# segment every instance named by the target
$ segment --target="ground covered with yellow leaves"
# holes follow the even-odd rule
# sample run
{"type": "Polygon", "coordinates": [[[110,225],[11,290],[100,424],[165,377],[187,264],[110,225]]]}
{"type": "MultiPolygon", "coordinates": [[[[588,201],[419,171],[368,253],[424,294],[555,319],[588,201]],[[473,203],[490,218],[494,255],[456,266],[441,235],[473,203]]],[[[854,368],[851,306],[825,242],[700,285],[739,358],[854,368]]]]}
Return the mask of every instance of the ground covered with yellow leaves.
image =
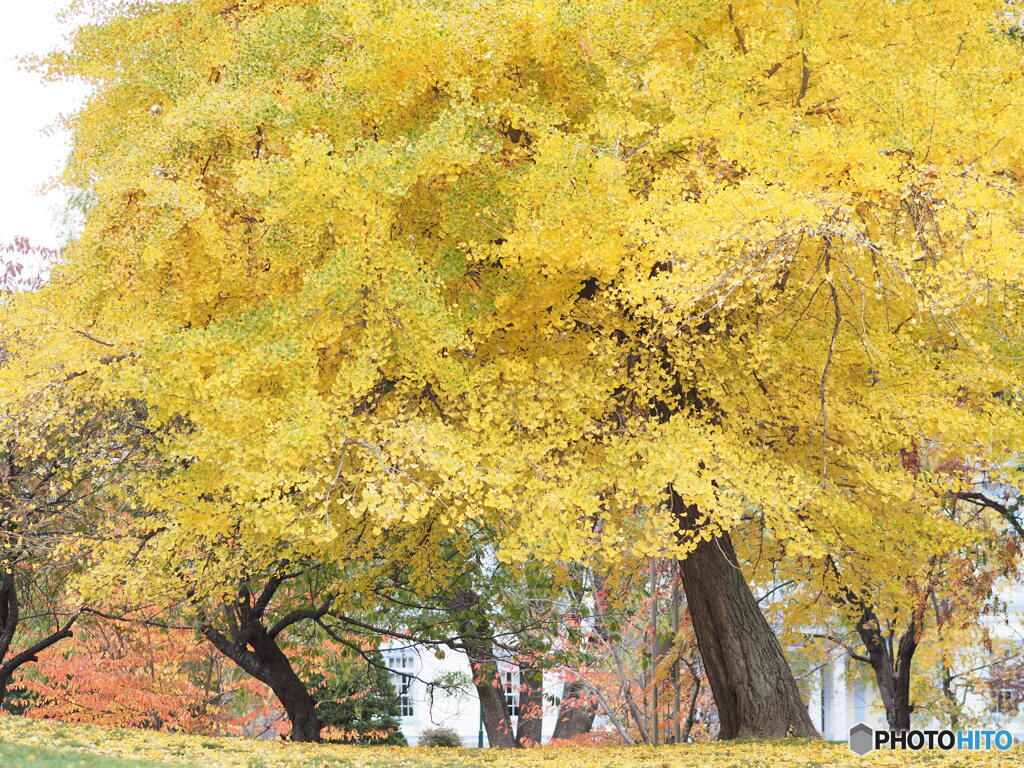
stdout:
{"type": "Polygon", "coordinates": [[[646,747],[545,748],[530,750],[483,750],[407,747],[361,747],[326,744],[312,745],[240,739],[187,736],[142,730],[114,729],[5,716],[0,718],[0,756],[4,743],[41,749],[39,762],[27,751],[10,766],[5,759],[5,768],[25,768],[45,762],[56,751],[69,755],[68,763],[85,768],[130,765],[119,760],[146,761],[146,765],[182,765],[197,768],[414,768],[694,768],[858,768],[865,766],[984,766],[988,768],[1024,767],[1024,747],[1018,746],[1007,752],[948,753],[934,752],[878,752],[859,758],[842,745],[800,740],[769,742],[717,742],[656,748],[646,747]]]}

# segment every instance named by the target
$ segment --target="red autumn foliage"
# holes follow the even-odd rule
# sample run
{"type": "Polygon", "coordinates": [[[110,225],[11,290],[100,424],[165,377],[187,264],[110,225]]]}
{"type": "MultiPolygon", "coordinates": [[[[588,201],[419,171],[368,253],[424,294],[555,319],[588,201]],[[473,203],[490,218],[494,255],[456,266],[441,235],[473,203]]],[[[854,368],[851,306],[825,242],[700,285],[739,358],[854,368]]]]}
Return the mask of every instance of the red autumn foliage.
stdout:
{"type": "Polygon", "coordinates": [[[8,293],[36,289],[43,281],[46,273],[58,256],[58,251],[33,245],[27,238],[17,237],[12,243],[0,244],[0,293],[8,293]]]}
{"type": "Polygon", "coordinates": [[[210,646],[188,630],[166,629],[144,625],[127,626],[96,622],[80,629],[72,640],[41,655],[33,675],[24,682],[32,701],[26,716],[123,727],[138,726],[196,733],[234,733],[246,730],[246,722],[233,713],[245,712],[245,721],[251,720],[252,703],[266,699],[261,684],[237,672],[210,646]]]}

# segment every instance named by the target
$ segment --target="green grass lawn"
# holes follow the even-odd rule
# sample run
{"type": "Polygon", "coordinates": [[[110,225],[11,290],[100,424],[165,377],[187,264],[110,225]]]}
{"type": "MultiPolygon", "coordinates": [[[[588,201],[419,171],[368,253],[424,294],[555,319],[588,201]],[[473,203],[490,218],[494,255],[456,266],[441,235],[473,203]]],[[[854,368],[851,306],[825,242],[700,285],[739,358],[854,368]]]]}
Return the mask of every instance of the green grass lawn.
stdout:
{"type": "Polygon", "coordinates": [[[56,750],[32,746],[26,746],[0,742],[0,767],[5,768],[164,768],[170,764],[164,763],[143,762],[70,751],[56,750]]]}

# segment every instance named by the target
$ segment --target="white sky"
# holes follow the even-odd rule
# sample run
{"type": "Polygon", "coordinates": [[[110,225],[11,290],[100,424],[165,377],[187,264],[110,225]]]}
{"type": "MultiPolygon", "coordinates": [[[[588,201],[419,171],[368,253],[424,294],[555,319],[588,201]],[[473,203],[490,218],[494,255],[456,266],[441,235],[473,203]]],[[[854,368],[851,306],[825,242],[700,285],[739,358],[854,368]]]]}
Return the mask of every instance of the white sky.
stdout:
{"type": "Polygon", "coordinates": [[[62,132],[49,132],[60,114],[73,111],[87,93],[87,88],[81,83],[61,83],[43,84],[34,73],[24,71],[17,59],[23,55],[44,53],[61,46],[70,27],[58,21],[57,13],[67,5],[68,0],[0,0],[0,97],[5,108],[0,116],[0,244],[7,243],[17,236],[27,236],[35,245],[57,248],[63,245],[67,232],[59,214],[64,206],[64,196],[59,191],[42,195],[40,191],[61,169],[70,147],[67,135],[62,132]]]}

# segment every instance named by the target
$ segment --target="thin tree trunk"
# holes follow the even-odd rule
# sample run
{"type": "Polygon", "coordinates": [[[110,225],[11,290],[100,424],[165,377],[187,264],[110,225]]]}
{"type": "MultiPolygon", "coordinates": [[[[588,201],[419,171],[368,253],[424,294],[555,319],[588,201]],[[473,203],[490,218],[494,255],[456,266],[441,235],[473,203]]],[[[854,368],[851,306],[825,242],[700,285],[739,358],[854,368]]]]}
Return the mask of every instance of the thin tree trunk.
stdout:
{"type": "Polygon", "coordinates": [[[656,558],[652,557],[649,564],[649,572],[651,599],[650,618],[651,645],[650,649],[651,659],[650,665],[651,677],[651,721],[650,733],[652,745],[659,746],[659,703],[657,674],[659,658],[658,627],[658,606],[656,572],[656,558]]]}
{"type": "Polygon", "coordinates": [[[684,743],[689,742],[693,727],[696,721],[697,709],[697,703],[702,686],[702,681],[696,669],[688,663],[693,681],[685,723],[680,730],[677,739],[677,743],[684,743]]]}
{"type": "MultiPolygon", "coordinates": [[[[672,739],[674,743],[681,743],[681,679],[679,654],[677,653],[672,673],[673,691],[673,722],[672,739]]],[[[680,623],[680,599],[679,582],[676,572],[673,576],[672,605],[671,618],[675,642],[679,643],[680,623]]],[[[700,686],[695,685],[698,691],[700,686]]]]}
{"type": "Polygon", "coordinates": [[[907,629],[899,639],[894,655],[891,639],[883,637],[878,619],[870,606],[858,600],[862,608],[862,614],[858,622],[857,630],[868,654],[867,659],[872,668],[879,694],[885,707],[888,727],[893,730],[902,731],[909,729],[914,706],[910,700],[911,669],[913,657],[919,641],[918,634],[920,627],[920,611],[916,611],[910,621],[907,629]]]}
{"type": "Polygon", "coordinates": [[[36,661],[39,653],[60,641],[72,636],[72,626],[78,618],[78,614],[73,615],[62,625],[57,625],[54,631],[18,653],[10,653],[20,620],[19,602],[16,584],[13,573],[3,573],[0,577],[0,709],[4,709],[7,689],[14,674],[24,665],[36,661]]]}
{"type": "MultiPolygon", "coordinates": [[[[743,575],[728,534],[721,534],[709,540],[700,540],[695,549],[680,563],[684,589],[698,646],[717,707],[721,726],[719,739],[752,738],[818,737],[801,694],[776,637],[763,615],[743,575]]],[[[671,490],[672,504],[682,531],[693,531],[697,515],[696,506],[686,504],[671,490]]]]}
{"type": "Polygon", "coordinates": [[[625,701],[629,712],[633,719],[642,740],[646,743],[650,743],[650,737],[645,716],[640,710],[631,692],[630,680],[626,672],[616,645],[614,641],[609,641],[608,647],[616,666],[621,695],[625,701]]]}
{"type": "MultiPolygon", "coordinates": [[[[944,654],[940,661],[940,669],[942,684],[942,693],[948,704],[949,727],[953,730],[957,730],[959,725],[959,707],[953,686],[953,672],[944,654]]],[[[951,616],[951,608],[948,600],[939,601],[933,591],[931,595],[931,601],[933,606],[936,624],[936,630],[941,633],[951,616]]]]}
{"type": "Polygon", "coordinates": [[[954,730],[959,730],[959,703],[956,698],[952,683],[952,671],[943,658],[941,669],[943,695],[949,705],[948,717],[949,729],[954,730]]]}
{"type": "MultiPolygon", "coordinates": [[[[627,705],[627,709],[635,724],[643,742],[648,743],[649,739],[646,717],[637,704],[631,692],[631,682],[625,670],[615,639],[602,632],[599,636],[604,640],[604,645],[615,663],[620,694],[627,705]]],[[[593,574],[594,586],[594,613],[595,623],[602,628],[606,626],[603,595],[604,579],[596,570],[593,574]]]]}
{"type": "Polygon", "coordinates": [[[0,571],[0,662],[4,659],[12,644],[19,618],[19,609],[17,591],[13,573],[0,571]]]}

